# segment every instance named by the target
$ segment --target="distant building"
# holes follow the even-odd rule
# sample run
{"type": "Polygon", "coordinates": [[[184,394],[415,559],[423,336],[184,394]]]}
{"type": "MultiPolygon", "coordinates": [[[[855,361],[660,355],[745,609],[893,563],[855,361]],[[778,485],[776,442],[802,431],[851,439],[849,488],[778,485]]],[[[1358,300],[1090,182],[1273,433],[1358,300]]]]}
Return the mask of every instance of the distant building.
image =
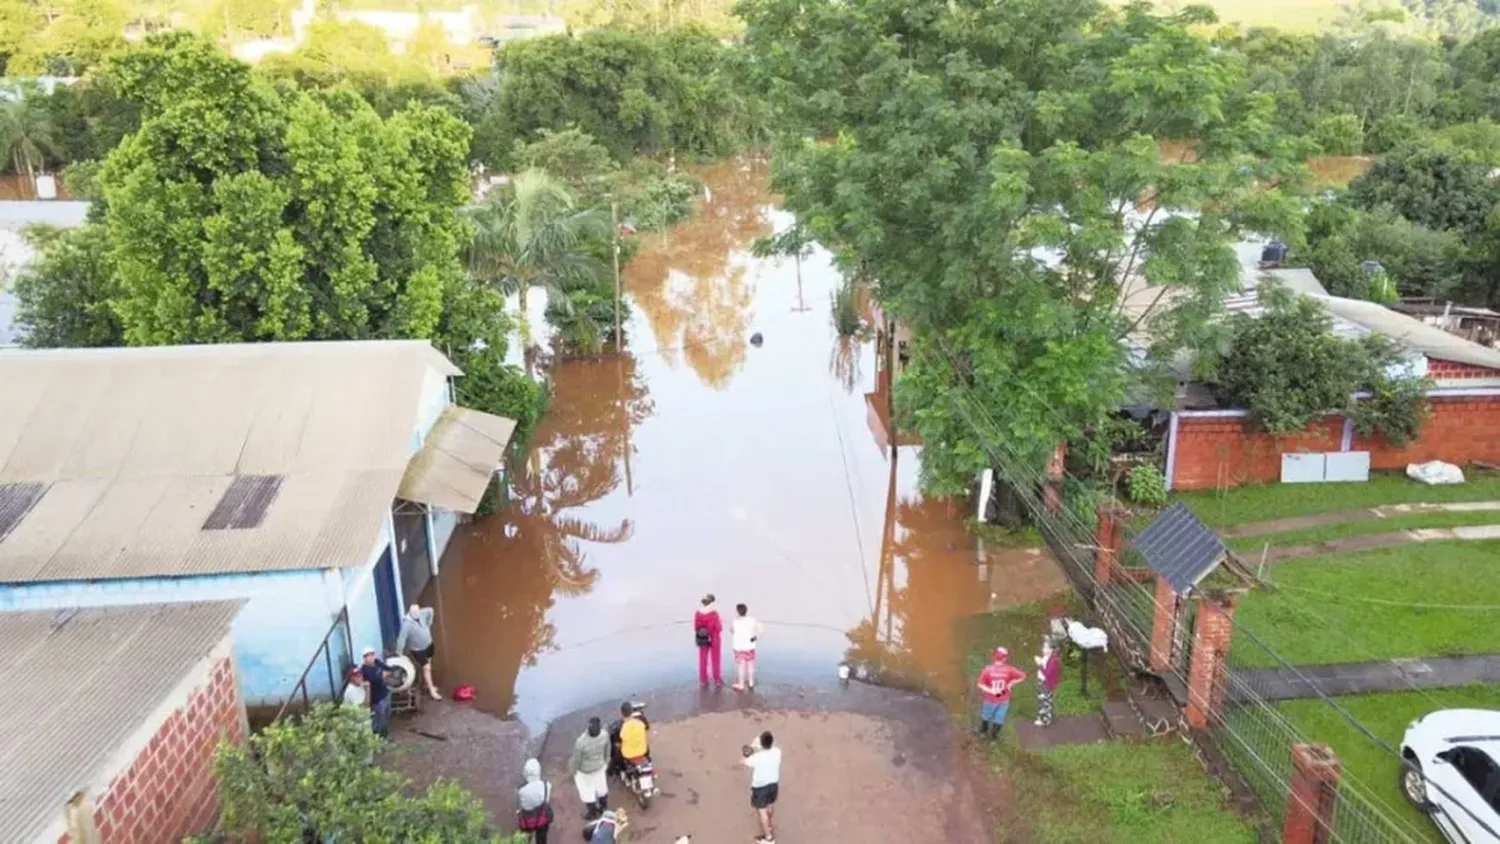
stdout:
{"type": "Polygon", "coordinates": [[[271,711],[287,699],[310,664],[309,696],[336,696],[358,649],[393,644],[404,604],[416,600],[432,576],[462,513],[473,513],[502,460],[515,423],[454,405],[449,379],[462,374],[426,341],[368,341],[0,352],[0,565],[0,610],[39,610],[204,600],[245,601],[232,627],[246,705],[271,711]]]}
{"type": "Polygon", "coordinates": [[[0,796],[0,828],[17,844],[88,844],[92,842],[165,842],[211,831],[218,814],[219,791],[212,773],[213,753],[221,741],[242,742],[249,732],[232,654],[230,630],[240,602],[141,605],[122,608],[0,613],[0,667],[13,684],[0,725],[0,796]]]}

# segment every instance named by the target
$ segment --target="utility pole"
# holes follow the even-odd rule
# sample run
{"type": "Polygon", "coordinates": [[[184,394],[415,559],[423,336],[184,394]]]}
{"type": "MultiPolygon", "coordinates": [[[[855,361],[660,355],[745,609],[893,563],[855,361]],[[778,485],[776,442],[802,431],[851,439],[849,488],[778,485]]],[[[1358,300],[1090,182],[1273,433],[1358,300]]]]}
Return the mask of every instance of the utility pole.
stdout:
{"type": "Polygon", "coordinates": [[[623,353],[623,348],[621,326],[621,291],[619,225],[617,207],[617,202],[611,201],[611,211],[613,246],[614,298],[614,337],[617,356],[623,353]]]}

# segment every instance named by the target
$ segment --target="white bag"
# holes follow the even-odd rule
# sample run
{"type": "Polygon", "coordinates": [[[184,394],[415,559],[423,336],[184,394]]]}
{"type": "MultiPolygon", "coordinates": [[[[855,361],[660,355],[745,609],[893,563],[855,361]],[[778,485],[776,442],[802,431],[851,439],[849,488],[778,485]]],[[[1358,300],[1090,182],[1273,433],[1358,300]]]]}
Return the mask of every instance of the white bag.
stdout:
{"type": "Polygon", "coordinates": [[[1464,483],[1465,479],[1462,471],[1458,466],[1440,461],[1431,461],[1426,463],[1416,464],[1408,464],[1406,471],[1408,477],[1419,482],[1431,485],[1447,485],[1464,483]]]}

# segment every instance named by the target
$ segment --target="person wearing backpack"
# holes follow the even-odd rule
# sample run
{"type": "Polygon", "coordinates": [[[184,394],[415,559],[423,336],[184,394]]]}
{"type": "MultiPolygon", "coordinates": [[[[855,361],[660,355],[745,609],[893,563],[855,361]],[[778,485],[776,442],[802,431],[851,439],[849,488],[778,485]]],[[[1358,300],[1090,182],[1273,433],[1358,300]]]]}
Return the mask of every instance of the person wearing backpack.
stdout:
{"type": "Polygon", "coordinates": [[[723,687],[721,668],[723,622],[715,607],[715,595],[709,594],[702,598],[700,608],[694,614],[694,628],[695,642],[698,650],[700,685],[706,688],[709,684],[710,673],[708,667],[712,664],[712,679],[716,687],[723,687]]]}

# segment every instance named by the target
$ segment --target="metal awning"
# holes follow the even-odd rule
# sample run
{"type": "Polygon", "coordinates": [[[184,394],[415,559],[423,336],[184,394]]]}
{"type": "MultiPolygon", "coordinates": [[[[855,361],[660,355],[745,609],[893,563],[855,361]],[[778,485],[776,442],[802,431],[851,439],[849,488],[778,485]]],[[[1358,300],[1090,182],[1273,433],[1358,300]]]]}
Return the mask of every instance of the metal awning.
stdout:
{"type": "Polygon", "coordinates": [[[500,467],[516,425],[514,420],[450,404],[443,412],[427,436],[421,449],[409,462],[398,491],[398,498],[467,514],[474,513],[496,469],[500,467]]]}

